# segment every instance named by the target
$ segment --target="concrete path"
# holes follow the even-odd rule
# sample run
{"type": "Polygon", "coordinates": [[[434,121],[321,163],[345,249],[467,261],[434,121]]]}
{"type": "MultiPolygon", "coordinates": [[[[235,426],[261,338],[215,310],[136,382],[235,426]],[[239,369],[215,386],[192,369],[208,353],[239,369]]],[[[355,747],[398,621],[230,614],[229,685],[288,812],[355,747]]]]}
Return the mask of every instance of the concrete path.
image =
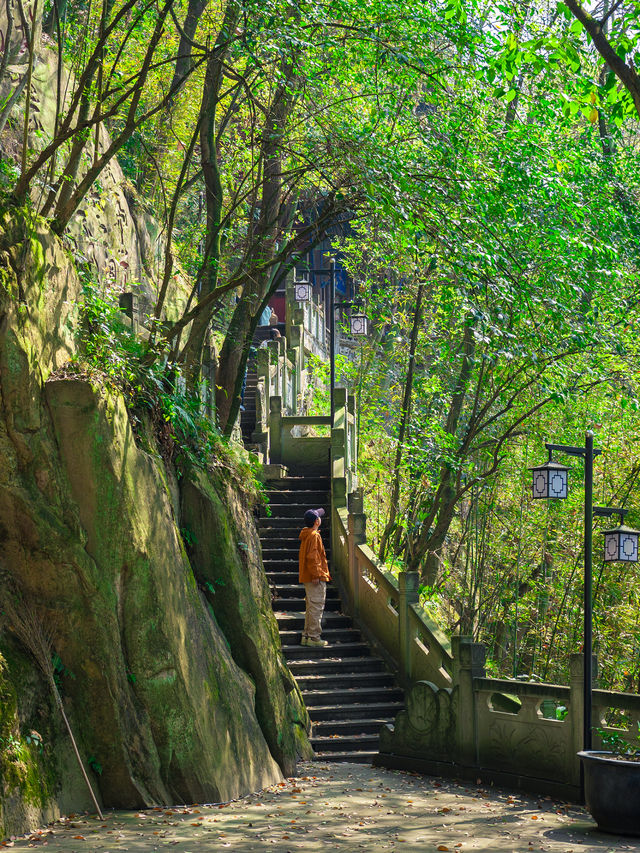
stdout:
{"type": "Polygon", "coordinates": [[[330,851],[447,851],[461,853],[468,851],[583,853],[590,851],[640,851],[640,841],[597,833],[592,819],[579,808],[542,797],[531,797],[488,788],[458,785],[444,780],[350,764],[301,764],[299,776],[223,806],[202,805],[138,812],[110,812],[103,823],[96,818],[72,815],[35,834],[12,842],[13,851],[45,847],[50,853],[98,853],[170,851],[177,853],[211,853],[229,850],[235,853],[288,853],[330,851]]]}

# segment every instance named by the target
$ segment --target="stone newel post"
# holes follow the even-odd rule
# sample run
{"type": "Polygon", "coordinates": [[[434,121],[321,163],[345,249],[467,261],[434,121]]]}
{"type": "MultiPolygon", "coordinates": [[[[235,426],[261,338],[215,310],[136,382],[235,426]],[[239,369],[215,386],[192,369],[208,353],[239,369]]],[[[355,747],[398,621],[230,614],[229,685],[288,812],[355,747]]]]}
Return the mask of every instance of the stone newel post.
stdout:
{"type": "Polygon", "coordinates": [[[366,543],[366,516],[363,510],[363,492],[359,489],[350,493],[348,497],[348,541],[349,581],[351,589],[353,607],[355,616],[359,615],[359,594],[360,574],[356,551],[358,545],[366,543]]]}
{"type": "Polygon", "coordinates": [[[282,409],[282,399],[278,396],[272,396],[269,401],[270,405],[270,431],[269,439],[270,443],[269,456],[269,462],[272,464],[282,464],[282,425],[281,421],[282,409]]]}
{"type": "Polygon", "coordinates": [[[457,759],[460,763],[470,766],[478,765],[477,726],[473,678],[485,676],[485,659],[486,651],[484,645],[475,642],[469,637],[453,636],[452,641],[453,665],[453,682],[458,691],[456,726],[457,759]]]}
{"type": "Polygon", "coordinates": [[[402,675],[408,686],[412,680],[412,642],[413,638],[410,626],[410,606],[418,602],[419,598],[419,572],[401,571],[398,576],[399,588],[399,609],[398,613],[400,658],[402,675]]]}

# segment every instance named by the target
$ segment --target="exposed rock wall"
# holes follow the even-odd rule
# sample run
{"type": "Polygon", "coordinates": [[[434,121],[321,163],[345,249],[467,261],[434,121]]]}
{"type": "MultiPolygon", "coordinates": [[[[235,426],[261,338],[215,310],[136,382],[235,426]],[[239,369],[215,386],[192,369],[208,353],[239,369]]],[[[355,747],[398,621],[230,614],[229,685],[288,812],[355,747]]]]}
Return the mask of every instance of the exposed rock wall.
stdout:
{"type": "MultiPolygon", "coordinates": [[[[217,474],[197,472],[177,482],[158,454],[139,448],[122,397],[113,390],[62,369],[75,349],[79,281],[59,242],[37,220],[5,215],[0,221],[0,567],[16,581],[24,600],[51,633],[60,659],[61,690],[86,762],[90,760],[100,797],[107,806],[140,807],[158,803],[224,800],[272,782],[293,769],[296,754],[308,754],[307,717],[282,656],[249,508],[221,469],[217,474]],[[192,532],[190,561],[179,529],[184,525],[192,532]],[[208,578],[216,594],[204,595],[208,578]]],[[[50,818],[61,803],[89,806],[75,772],[67,775],[69,748],[37,669],[5,627],[0,640],[7,661],[0,682],[10,708],[0,726],[20,741],[33,770],[28,780],[0,766],[0,835],[25,829],[36,820],[50,818]],[[42,734],[43,746],[26,742],[29,727],[42,734]]]]}

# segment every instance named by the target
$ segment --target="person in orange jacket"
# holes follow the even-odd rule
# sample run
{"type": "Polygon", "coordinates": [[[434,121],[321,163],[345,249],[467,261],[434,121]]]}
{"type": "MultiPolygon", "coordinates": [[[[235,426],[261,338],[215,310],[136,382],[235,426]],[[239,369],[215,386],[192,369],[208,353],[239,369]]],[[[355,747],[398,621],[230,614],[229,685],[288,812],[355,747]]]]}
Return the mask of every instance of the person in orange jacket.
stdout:
{"type": "Polygon", "coordinates": [[[324,647],[329,643],[321,638],[321,621],[324,609],[326,594],[326,583],[331,580],[326,555],[319,529],[325,513],[323,508],[306,510],[304,517],[305,527],[300,531],[299,572],[299,582],[305,585],[306,604],[305,623],[301,643],[307,646],[324,647]]]}

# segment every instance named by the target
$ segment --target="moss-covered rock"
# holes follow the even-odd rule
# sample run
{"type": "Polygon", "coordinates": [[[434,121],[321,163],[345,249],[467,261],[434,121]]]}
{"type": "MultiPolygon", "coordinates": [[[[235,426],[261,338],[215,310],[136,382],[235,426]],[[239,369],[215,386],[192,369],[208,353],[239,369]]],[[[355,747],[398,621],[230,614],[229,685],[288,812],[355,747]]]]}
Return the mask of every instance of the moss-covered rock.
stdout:
{"type": "MultiPolygon", "coordinates": [[[[51,634],[61,662],[61,691],[85,760],[95,769],[95,783],[106,806],[139,807],[163,803],[226,799],[273,782],[293,769],[296,753],[308,755],[307,718],[282,657],[249,510],[242,497],[234,499],[223,478],[198,474],[183,482],[180,500],[174,472],[168,472],[158,452],[138,446],[121,394],[87,378],[68,375],[64,367],[75,347],[76,306],[81,287],[60,244],[39,221],[27,216],[0,219],[0,563],[51,634]],[[201,533],[195,559],[199,578],[224,578],[228,615],[222,597],[206,596],[198,585],[180,533],[182,509],[195,532],[199,522],[221,536],[201,533]],[[238,546],[238,536],[249,541],[245,551],[238,546]]],[[[53,813],[61,803],[78,809],[87,805],[73,775],[61,772],[71,751],[64,732],[53,722],[48,744],[53,771],[42,790],[46,807],[36,812],[23,808],[35,790],[25,774],[14,803],[2,794],[4,824],[16,832],[53,813]]],[[[16,688],[18,663],[8,660],[8,696],[16,709],[10,729],[24,736],[26,698],[16,688]]],[[[42,709],[47,707],[46,690],[34,665],[28,662],[29,680],[40,687],[42,709]]]]}

